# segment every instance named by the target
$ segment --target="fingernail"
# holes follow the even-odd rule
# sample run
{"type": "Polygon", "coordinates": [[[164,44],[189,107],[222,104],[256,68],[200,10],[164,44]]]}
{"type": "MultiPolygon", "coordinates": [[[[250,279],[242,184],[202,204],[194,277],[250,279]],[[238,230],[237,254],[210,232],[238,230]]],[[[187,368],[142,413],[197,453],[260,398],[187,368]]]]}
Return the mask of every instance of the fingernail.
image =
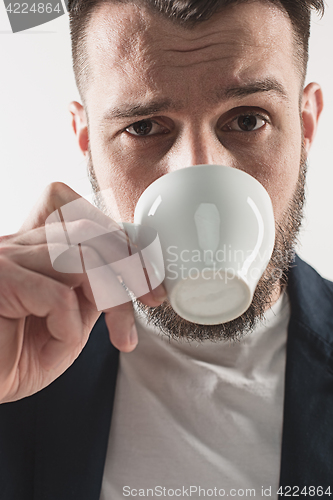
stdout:
{"type": "Polygon", "coordinates": [[[164,301],[167,297],[167,293],[163,285],[161,283],[159,286],[152,290],[152,292],[153,296],[159,301],[164,301]]]}
{"type": "Polygon", "coordinates": [[[130,344],[135,345],[138,343],[138,337],[137,330],[135,324],[133,324],[130,331],[130,344]]]}

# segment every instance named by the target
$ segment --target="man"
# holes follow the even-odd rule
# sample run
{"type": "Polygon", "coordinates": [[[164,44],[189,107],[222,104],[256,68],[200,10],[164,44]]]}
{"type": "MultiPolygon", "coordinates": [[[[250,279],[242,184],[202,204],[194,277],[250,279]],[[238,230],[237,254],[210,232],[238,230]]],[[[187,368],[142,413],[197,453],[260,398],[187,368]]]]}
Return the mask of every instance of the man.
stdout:
{"type": "MultiPolygon", "coordinates": [[[[162,175],[194,164],[223,164],[246,171],[264,185],[272,200],[277,231],[275,252],[249,311],[238,321],[206,328],[183,321],[171,309],[162,286],[134,302],[143,317],[135,316],[131,302],[104,311],[105,315],[99,318],[85,274],[61,274],[51,267],[43,224],[50,213],[80,196],[62,184],[52,185],[18,233],[1,239],[1,380],[0,387],[1,401],[1,488],[6,499],[115,498],[126,496],[273,496],[282,495],[330,496],[332,473],[332,287],[298,259],[288,275],[288,295],[284,291],[284,281],[301,218],[306,160],[323,106],[320,86],[312,82],[304,89],[310,8],[324,9],[321,1],[153,2],[134,1],[122,2],[81,0],[71,5],[71,27],[75,75],[84,105],[74,102],[70,107],[78,143],[87,160],[97,200],[106,215],[113,215],[117,206],[121,220],[132,221],[135,204],[146,187],[162,175]],[[178,337],[196,339],[237,338],[249,330],[254,330],[236,346],[206,341],[199,345],[176,342],[178,337]],[[97,193],[112,187],[113,200],[97,193]],[[110,435],[110,427],[117,373],[117,387],[110,435]],[[171,342],[166,342],[160,331],[169,334],[171,342]]],[[[88,231],[93,221],[70,221],[73,228],[88,231]]],[[[93,258],[105,260],[99,249],[89,248],[93,258]]]]}

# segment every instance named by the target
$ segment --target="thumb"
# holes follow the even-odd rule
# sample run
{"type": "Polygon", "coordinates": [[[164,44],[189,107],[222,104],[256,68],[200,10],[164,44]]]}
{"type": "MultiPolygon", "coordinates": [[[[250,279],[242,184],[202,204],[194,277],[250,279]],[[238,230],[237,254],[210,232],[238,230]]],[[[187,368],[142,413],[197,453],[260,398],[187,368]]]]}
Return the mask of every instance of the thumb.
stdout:
{"type": "Polygon", "coordinates": [[[49,215],[62,206],[70,202],[82,197],[68,186],[61,182],[55,182],[46,187],[42,195],[19,230],[19,232],[26,231],[44,226],[46,220],[49,215]]]}

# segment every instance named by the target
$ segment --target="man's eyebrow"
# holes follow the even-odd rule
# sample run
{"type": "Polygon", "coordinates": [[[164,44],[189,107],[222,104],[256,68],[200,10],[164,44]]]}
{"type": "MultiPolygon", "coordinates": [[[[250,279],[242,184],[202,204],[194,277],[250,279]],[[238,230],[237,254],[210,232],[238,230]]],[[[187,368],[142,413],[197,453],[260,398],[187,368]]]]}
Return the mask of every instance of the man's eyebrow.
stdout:
{"type": "MultiPolygon", "coordinates": [[[[229,87],[223,87],[217,90],[213,96],[207,96],[207,101],[215,103],[225,101],[232,98],[239,99],[257,93],[272,92],[285,99],[289,100],[283,85],[276,80],[271,78],[265,78],[267,79],[229,87]]],[[[120,106],[109,109],[103,117],[103,120],[109,120],[131,118],[136,118],[153,115],[170,110],[175,111],[183,108],[180,102],[174,103],[169,99],[157,99],[146,103],[124,104],[120,106]]]]}
{"type": "Polygon", "coordinates": [[[176,108],[172,103],[171,99],[164,99],[162,100],[154,100],[146,104],[142,103],[130,104],[125,104],[121,106],[109,109],[105,114],[103,118],[104,120],[108,120],[126,118],[132,118],[145,116],[152,115],[172,109],[175,110],[176,108]]]}
{"type": "Polygon", "coordinates": [[[242,85],[230,87],[225,89],[218,93],[217,97],[224,99],[235,98],[241,98],[257,93],[268,92],[272,92],[285,99],[285,100],[289,100],[288,95],[285,89],[282,84],[273,78],[267,78],[265,79],[247,83],[242,85]]]}

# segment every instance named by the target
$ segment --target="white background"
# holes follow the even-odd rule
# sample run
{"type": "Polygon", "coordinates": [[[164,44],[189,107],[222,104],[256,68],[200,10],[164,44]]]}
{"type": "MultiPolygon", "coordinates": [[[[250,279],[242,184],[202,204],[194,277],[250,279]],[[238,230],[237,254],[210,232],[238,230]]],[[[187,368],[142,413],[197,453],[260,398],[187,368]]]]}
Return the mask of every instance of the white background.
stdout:
{"type": "MultiPolygon", "coordinates": [[[[1,168],[0,187],[0,235],[16,232],[47,184],[53,181],[65,182],[82,195],[90,194],[90,187],[86,172],[85,162],[78,149],[71,126],[68,102],[79,99],[71,68],[71,53],[67,14],[49,23],[20,33],[12,34],[3,2],[0,0],[0,161],[1,168]]],[[[307,194],[306,217],[300,237],[299,254],[319,271],[324,276],[333,280],[333,191],[333,94],[332,90],[333,74],[333,0],[327,0],[326,14],[321,21],[314,15],[310,44],[310,58],[307,81],[317,81],[323,88],[325,100],[325,109],[322,116],[316,140],[310,155],[307,194]]]]}

